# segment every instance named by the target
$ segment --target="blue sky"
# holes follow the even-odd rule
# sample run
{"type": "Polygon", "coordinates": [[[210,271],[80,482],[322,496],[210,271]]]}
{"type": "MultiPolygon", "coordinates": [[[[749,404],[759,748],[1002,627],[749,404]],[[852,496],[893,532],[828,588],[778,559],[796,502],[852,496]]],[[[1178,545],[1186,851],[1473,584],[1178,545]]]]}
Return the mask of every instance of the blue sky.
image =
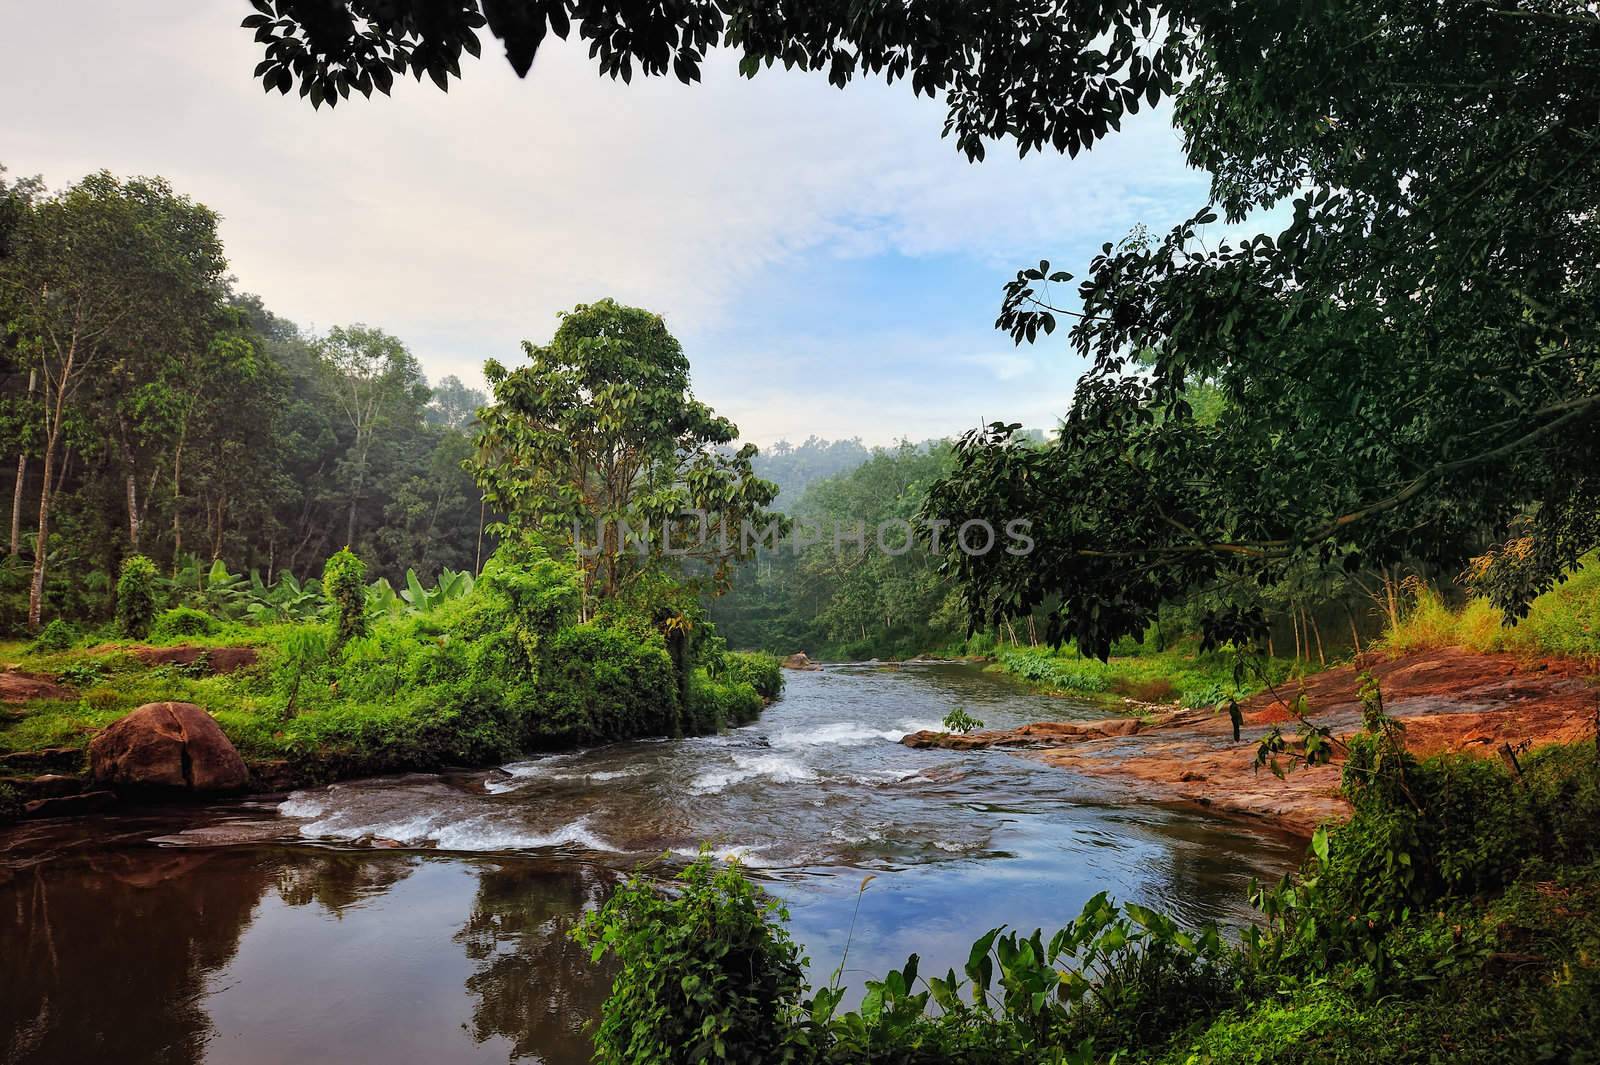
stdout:
{"type": "Polygon", "coordinates": [[[747,83],[720,57],[693,89],[658,80],[626,87],[594,76],[579,45],[549,44],[524,82],[496,57],[471,65],[448,95],[407,82],[386,98],[316,114],[300,100],[264,96],[249,78],[258,54],[237,23],[249,9],[243,0],[84,1],[26,7],[9,14],[0,44],[0,98],[8,102],[0,164],[62,186],[101,166],[120,174],[160,174],[217,211],[239,286],[309,329],[362,320],[401,336],[434,379],[450,372],[477,383],[485,357],[515,363],[520,339],[546,340],[559,310],[606,294],[663,313],[691,356],[697,393],[763,445],[780,438],[860,436],[870,444],[956,433],[996,418],[1047,427],[1066,409],[1080,366],[1061,338],[1020,350],[992,328],[1002,284],[1022,265],[1044,258],[1077,273],[1099,246],[1142,222],[1159,232],[1204,203],[1205,176],[1184,167],[1178,138],[1162,114],[1145,114],[1079,161],[1049,156],[1018,160],[1007,145],[972,166],[939,136],[943,107],[900,86],[861,84],[840,92],[818,77],[769,72],[747,83]]]}

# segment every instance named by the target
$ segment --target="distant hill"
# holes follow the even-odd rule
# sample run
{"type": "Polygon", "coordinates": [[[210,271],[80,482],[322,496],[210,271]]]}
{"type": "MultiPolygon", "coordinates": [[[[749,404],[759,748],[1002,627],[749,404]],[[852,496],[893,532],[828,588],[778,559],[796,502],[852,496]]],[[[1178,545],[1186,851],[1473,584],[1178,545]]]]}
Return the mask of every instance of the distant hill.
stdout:
{"type": "MultiPolygon", "coordinates": [[[[797,446],[784,439],[762,449],[753,464],[757,475],[778,485],[781,491],[775,505],[780,510],[791,510],[811,483],[853,471],[867,461],[877,449],[869,448],[859,438],[828,440],[811,436],[797,446]]],[[[1046,441],[1045,430],[1025,428],[1018,435],[1039,443],[1046,441]]],[[[942,441],[929,439],[916,446],[923,451],[942,441]]]]}

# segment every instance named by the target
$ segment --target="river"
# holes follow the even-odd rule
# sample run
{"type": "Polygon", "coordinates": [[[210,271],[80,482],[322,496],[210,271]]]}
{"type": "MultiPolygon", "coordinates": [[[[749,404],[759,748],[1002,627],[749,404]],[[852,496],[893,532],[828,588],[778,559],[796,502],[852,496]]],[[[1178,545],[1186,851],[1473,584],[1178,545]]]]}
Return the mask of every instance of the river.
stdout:
{"type": "Polygon", "coordinates": [[[579,914],[642,863],[667,872],[707,842],[720,856],[737,858],[790,906],[792,931],[823,978],[837,965],[860,897],[849,955],[851,980],[879,974],[918,951],[928,972],[962,964],[971,941],[992,925],[1056,928],[1098,890],[1168,911],[1186,922],[1248,920],[1247,881],[1279,877],[1297,862],[1303,846],[1290,837],[1189,809],[1139,803],[1120,791],[1005,752],[914,751],[896,742],[906,732],[934,726],[957,705],[992,727],[1104,715],[1104,709],[1039,695],[1008,679],[965,665],[859,666],[789,674],[787,692],[756,724],[714,737],[630,743],[521,761],[495,770],[386,778],[301,791],[276,802],[250,801],[0,829],[0,1062],[315,1063],[586,1062],[585,1028],[609,982],[566,937],[579,914]]]}

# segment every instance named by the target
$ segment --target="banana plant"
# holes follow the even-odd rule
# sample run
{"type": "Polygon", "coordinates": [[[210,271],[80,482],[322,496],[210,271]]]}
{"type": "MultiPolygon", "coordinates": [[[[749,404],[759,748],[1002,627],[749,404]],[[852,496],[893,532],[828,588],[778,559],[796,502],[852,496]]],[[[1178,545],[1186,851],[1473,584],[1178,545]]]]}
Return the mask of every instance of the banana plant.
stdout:
{"type": "Polygon", "coordinates": [[[367,587],[366,601],[369,612],[381,614],[403,613],[406,604],[399,596],[386,577],[379,577],[367,587]]]}
{"type": "Polygon", "coordinates": [[[368,586],[368,604],[370,609],[380,613],[403,612],[426,614],[448,603],[464,597],[470,593],[476,582],[471,572],[442,569],[434,588],[430,589],[424,587],[414,570],[408,569],[405,575],[405,587],[397,592],[386,578],[379,578],[368,586]]]}
{"type": "Polygon", "coordinates": [[[246,610],[251,619],[259,623],[271,621],[301,621],[314,619],[324,606],[319,581],[313,577],[302,583],[291,573],[283,571],[271,585],[263,581],[258,571],[251,570],[246,610]]]}

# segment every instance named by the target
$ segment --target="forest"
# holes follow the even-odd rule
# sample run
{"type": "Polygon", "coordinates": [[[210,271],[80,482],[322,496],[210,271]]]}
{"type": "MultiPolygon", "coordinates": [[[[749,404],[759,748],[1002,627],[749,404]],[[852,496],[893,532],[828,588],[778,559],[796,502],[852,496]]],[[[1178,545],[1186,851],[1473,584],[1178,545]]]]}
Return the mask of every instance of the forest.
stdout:
{"type": "Polygon", "coordinates": [[[102,171],[60,191],[0,169],[0,237],[6,314],[3,429],[11,507],[0,624],[15,634],[50,620],[106,618],[112,611],[115,580],[124,558],[141,554],[159,562],[164,574],[205,572],[219,558],[237,572],[257,571],[269,585],[283,573],[304,580],[338,547],[351,546],[379,573],[399,582],[409,568],[430,581],[443,569],[475,570],[493,547],[480,494],[462,464],[471,451],[471,427],[485,396],[449,376],[431,387],[404,342],[376,327],[353,323],[311,336],[234,287],[214,214],[158,178],[120,179],[102,171]]]}

